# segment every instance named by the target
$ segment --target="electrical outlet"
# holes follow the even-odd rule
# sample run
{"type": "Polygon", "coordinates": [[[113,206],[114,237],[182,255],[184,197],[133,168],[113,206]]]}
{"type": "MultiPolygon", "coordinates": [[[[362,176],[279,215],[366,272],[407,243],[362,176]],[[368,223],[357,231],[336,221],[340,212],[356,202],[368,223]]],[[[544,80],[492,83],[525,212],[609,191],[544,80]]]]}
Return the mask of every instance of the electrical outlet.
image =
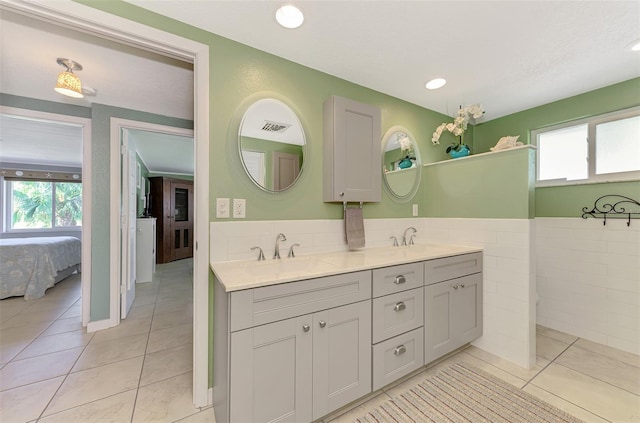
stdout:
{"type": "Polygon", "coordinates": [[[233,202],[233,217],[236,218],[245,218],[246,216],[246,200],[244,199],[234,199],[233,202]]]}
{"type": "Polygon", "coordinates": [[[216,218],[229,218],[230,216],[230,199],[228,198],[216,198],[216,218]]]}
{"type": "Polygon", "coordinates": [[[418,215],[418,204],[413,204],[412,207],[412,213],[413,217],[417,217],[418,215]]]}

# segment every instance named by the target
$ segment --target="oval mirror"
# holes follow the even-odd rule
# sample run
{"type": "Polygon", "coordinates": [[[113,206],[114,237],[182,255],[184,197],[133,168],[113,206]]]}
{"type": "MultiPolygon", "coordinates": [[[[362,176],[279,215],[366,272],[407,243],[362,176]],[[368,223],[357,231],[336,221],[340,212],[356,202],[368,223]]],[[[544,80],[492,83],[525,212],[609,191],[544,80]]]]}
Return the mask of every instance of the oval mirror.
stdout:
{"type": "Polygon", "coordinates": [[[299,178],[303,168],[304,160],[304,153],[306,142],[302,125],[294,111],[282,101],[270,98],[265,98],[257,101],[250,105],[244,114],[239,129],[239,149],[241,161],[247,174],[256,185],[267,192],[280,192],[291,188],[299,178]]]}
{"type": "Polygon", "coordinates": [[[383,169],[385,185],[392,197],[401,202],[411,200],[419,187],[421,167],[421,161],[418,146],[413,136],[406,128],[399,126],[394,126],[386,132],[382,141],[383,169]]]}

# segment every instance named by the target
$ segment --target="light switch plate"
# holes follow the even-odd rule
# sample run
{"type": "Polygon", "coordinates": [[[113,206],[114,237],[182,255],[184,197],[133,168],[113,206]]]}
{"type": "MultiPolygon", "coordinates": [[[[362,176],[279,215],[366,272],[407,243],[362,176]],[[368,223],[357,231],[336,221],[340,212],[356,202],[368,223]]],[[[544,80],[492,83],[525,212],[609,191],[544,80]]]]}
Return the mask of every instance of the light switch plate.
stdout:
{"type": "Polygon", "coordinates": [[[233,202],[233,217],[236,218],[245,218],[246,216],[246,200],[244,199],[234,199],[233,202]]]}
{"type": "Polygon", "coordinates": [[[413,204],[412,207],[412,213],[413,217],[417,217],[418,215],[418,204],[413,204]]]}
{"type": "Polygon", "coordinates": [[[216,198],[216,218],[229,218],[230,216],[230,199],[228,198],[216,198]]]}

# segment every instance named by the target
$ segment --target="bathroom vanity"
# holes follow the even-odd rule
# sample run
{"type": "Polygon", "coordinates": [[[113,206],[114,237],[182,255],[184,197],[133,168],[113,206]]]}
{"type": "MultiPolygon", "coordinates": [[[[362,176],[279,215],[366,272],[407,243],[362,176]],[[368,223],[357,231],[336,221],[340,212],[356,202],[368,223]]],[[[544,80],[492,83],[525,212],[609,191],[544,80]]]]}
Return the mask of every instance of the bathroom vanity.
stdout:
{"type": "Polygon", "coordinates": [[[215,283],[214,338],[214,410],[217,422],[314,421],[382,387],[473,340],[482,335],[482,251],[467,247],[418,244],[404,247],[374,248],[350,252],[325,253],[280,260],[220,262],[211,264],[215,283]]]}

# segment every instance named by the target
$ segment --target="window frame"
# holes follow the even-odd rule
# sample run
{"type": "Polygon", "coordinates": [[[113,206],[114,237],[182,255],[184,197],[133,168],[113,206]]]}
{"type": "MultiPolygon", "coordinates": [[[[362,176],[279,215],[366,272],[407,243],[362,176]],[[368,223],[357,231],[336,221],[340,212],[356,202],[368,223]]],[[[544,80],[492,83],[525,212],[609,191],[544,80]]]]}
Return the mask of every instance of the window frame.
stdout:
{"type": "MultiPolygon", "coordinates": [[[[81,219],[79,225],[73,226],[58,226],[55,224],[56,220],[56,183],[76,183],[83,185],[83,181],[67,181],[39,179],[24,178],[26,179],[14,178],[9,179],[3,178],[4,208],[4,233],[20,233],[43,232],[64,232],[75,231],[82,232],[83,220],[81,219]],[[13,202],[13,182],[46,182],[52,184],[51,191],[52,198],[51,205],[51,227],[37,228],[12,228],[13,202]]],[[[85,194],[83,188],[82,195],[85,194]]]]}
{"type": "Polygon", "coordinates": [[[568,121],[550,126],[534,129],[530,131],[530,138],[531,142],[536,148],[537,153],[536,160],[536,188],[541,187],[580,185],[599,183],[633,181],[640,180],[640,170],[600,174],[595,174],[596,166],[596,126],[600,124],[621,120],[633,117],[640,116],[640,106],[633,107],[586,118],[568,121]],[[588,129],[587,141],[588,143],[588,175],[586,179],[582,179],[568,180],[564,178],[560,179],[539,180],[538,176],[540,173],[540,149],[538,145],[538,138],[540,134],[566,128],[582,125],[587,123],[588,129]]]}

